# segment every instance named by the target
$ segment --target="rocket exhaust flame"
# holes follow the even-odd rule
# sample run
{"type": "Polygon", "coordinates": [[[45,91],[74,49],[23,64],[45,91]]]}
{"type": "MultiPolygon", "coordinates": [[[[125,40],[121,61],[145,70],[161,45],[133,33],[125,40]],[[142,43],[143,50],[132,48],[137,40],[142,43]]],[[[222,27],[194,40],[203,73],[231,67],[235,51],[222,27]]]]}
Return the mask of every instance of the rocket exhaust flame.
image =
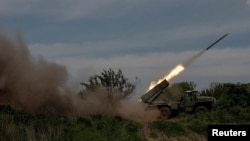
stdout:
{"type": "Polygon", "coordinates": [[[185,69],[183,65],[180,64],[178,65],[167,75],[165,79],[169,81],[180,73],[185,69]]]}
{"type": "Polygon", "coordinates": [[[166,79],[168,81],[169,81],[176,76],[182,72],[185,68],[182,64],[180,64],[175,67],[175,68],[171,70],[169,74],[166,75],[162,78],[157,81],[158,82],[152,81],[148,89],[149,90],[151,90],[154,86],[155,88],[155,85],[159,84],[161,82],[166,79]]]}
{"type": "Polygon", "coordinates": [[[174,69],[171,70],[168,74],[161,78],[156,82],[157,81],[152,81],[147,91],[151,90],[153,88],[158,84],[164,80],[167,79],[165,80],[169,81],[180,74],[183,70],[195,60],[208,50],[224,38],[230,33],[228,33],[224,35],[214,42],[204,50],[203,50],[197,54],[188,59],[182,64],[177,65],[174,69]]]}

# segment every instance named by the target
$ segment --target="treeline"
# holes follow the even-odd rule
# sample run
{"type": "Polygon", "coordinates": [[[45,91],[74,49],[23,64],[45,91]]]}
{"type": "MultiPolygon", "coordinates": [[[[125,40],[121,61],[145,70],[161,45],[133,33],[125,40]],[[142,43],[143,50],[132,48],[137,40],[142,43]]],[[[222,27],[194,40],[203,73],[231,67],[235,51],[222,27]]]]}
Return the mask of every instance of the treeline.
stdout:
{"type": "MultiPolygon", "coordinates": [[[[216,102],[215,106],[211,112],[206,116],[211,116],[210,122],[225,123],[246,123],[250,122],[250,83],[211,83],[209,88],[205,89],[201,91],[201,95],[208,96],[212,96],[216,98],[216,102]]],[[[170,96],[168,97],[180,97],[183,93],[184,91],[189,90],[193,90],[196,88],[196,84],[192,82],[182,82],[180,83],[176,83],[169,87],[168,92],[169,90],[170,96]]]]}
{"type": "Polygon", "coordinates": [[[217,100],[216,105],[212,113],[211,114],[213,117],[214,122],[221,123],[249,123],[250,121],[250,83],[215,83],[210,86],[212,87],[208,89],[203,91],[204,94],[214,96],[217,100]]]}

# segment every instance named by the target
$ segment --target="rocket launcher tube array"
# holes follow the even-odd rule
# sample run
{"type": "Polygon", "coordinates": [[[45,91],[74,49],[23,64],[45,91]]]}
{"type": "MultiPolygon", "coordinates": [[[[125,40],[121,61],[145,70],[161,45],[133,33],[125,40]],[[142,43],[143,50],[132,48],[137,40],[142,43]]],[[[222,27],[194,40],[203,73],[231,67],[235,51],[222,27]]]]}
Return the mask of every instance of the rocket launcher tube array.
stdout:
{"type": "Polygon", "coordinates": [[[145,103],[150,103],[154,101],[162,92],[168,85],[169,87],[169,82],[167,80],[163,80],[162,82],[158,84],[150,90],[145,94],[142,96],[141,95],[141,100],[145,103]]]}

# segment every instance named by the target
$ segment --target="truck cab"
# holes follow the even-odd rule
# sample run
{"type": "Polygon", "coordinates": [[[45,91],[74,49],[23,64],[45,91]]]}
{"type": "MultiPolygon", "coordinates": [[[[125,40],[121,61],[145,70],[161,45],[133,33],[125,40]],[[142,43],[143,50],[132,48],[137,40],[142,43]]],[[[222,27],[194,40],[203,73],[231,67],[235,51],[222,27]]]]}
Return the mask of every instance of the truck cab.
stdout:
{"type": "Polygon", "coordinates": [[[202,96],[198,91],[194,90],[189,90],[191,91],[185,91],[183,95],[180,100],[180,107],[182,111],[190,113],[205,112],[209,111],[214,107],[216,100],[214,97],[208,96],[202,96]]]}

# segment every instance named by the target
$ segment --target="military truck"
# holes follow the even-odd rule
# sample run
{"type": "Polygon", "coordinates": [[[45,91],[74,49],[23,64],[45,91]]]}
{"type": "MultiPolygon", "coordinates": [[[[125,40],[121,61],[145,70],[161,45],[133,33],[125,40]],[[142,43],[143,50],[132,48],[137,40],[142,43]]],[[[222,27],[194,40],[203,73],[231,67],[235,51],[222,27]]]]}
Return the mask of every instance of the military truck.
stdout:
{"type": "Polygon", "coordinates": [[[169,82],[167,80],[163,80],[163,81],[150,90],[145,94],[141,96],[141,100],[148,105],[146,110],[152,109],[156,109],[160,111],[161,117],[161,118],[165,118],[167,119],[172,117],[173,113],[185,112],[188,113],[198,113],[205,112],[209,111],[214,107],[216,100],[214,97],[206,96],[202,96],[199,92],[195,90],[185,91],[181,97],[177,100],[175,100],[160,98],[159,97],[165,94],[166,96],[166,92],[165,89],[169,86],[169,82]]]}

